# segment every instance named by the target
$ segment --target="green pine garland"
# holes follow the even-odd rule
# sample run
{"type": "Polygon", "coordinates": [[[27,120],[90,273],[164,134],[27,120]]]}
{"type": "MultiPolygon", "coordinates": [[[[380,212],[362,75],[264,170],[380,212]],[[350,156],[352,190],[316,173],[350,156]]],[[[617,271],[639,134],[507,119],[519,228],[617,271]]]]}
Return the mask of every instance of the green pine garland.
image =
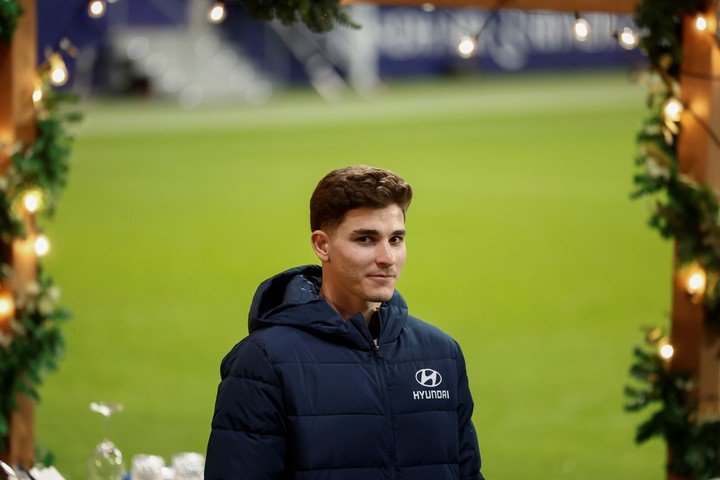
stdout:
{"type": "Polygon", "coordinates": [[[27,295],[18,316],[13,322],[13,338],[8,341],[7,336],[0,347],[0,377],[2,384],[0,392],[0,408],[5,415],[0,415],[0,450],[5,447],[4,442],[10,429],[6,418],[16,407],[17,394],[22,393],[39,401],[37,388],[42,382],[44,373],[55,369],[64,350],[64,340],[59,324],[69,318],[69,312],[55,306],[59,296],[59,291],[50,278],[40,269],[37,281],[28,287],[31,293],[27,295]]]}
{"type": "Polygon", "coordinates": [[[346,27],[359,28],[340,5],[340,0],[290,0],[280,1],[254,0],[241,0],[248,10],[249,14],[255,19],[263,21],[270,21],[275,18],[285,25],[293,25],[299,20],[306,24],[311,31],[318,33],[327,32],[333,29],[336,23],[346,27]]]}
{"type": "MultiPolygon", "coordinates": [[[[649,113],[637,137],[639,148],[636,164],[641,168],[634,178],[636,187],[633,198],[652,198],[654,205],[649,221],[650,226],[658,230],[663,237],[675,239],[681,264],[697,263],[706,272],[707,284],[701,299],[709,322],[720,327],[720,211],[717,195],[712,188],[680,172],[676,144],[679,127],[672,119],[666,119],[663,110],[666,100],[679,97],[679,79],[681,60],[682,16],[705,11],[707,5],[701,0],[644,0],[637,7],[635,21],[641,31],[640,46],[650,63],[650,71],[647,76],[649,113]]],[[[642,443],[653,437],[663,437],[673,455],[666,466],[669,473],[705,480],[720,476],[720,418],[697,418],[697,402],[694,396],[695,382],[687,372],[670,371],[658,351],[665,333],[659,329],[648,331],[644,343],[634,349],[634,360],[630,372],[637,385],[626,387],[627,399],[626,410],[635,412],[658,404],[659,408],[637,429],[636,442],[642,443]]]]}
{"type": "Polygon", "coordinates": [[[665,119],[662,110],[666,100],[680,96],[678,80],[681,57],[681,15],[703,11],[706,3],[701,0],[645,0],[638,5],[635,20],[641,30],[640,47],[647,56],[651,69],[647,76],[649,91],[647,103],[650,111],[637,138],[639,149],[635,164],[642,168],[634,177],[636,188],[633,198],[647,197],[654,200],[654,209],[649,219],[650,226],[658,230],[663,237],[676,239],[679,259],[684,265],[695,261],[704,269],[708,280],[706,290],[702,299],[708,313],[707,317],[720,326],[720,225],[718,221],[720,210],[716,193],[708,185],[699,183],[688,175],[680,173],[677,159],[676,140],[679,129],[675,122],[665,119]]]}
{"type": "Polygon", "coordinates": [[[22,13],[22,10],[19,5],[17,0],[0,0],[0,40],[10,44],[13,34],[17,27],[18,21],[22,13]]]}
{"type": "MultiPolygon", "coordinates": [[[[58,307],[59,290],[38,264],[37,280],[28,285],[19,285],[13,278],[13,273],[10,265],[3,263],[0,267],[0,284],[13,286],[16,317],[11,322],[11,335],[0,333],[0,451],[4,450],[9,427],[7,420],[10,414],[16,407],[17,394],[22,393],[38,400],[37,389],[41,383],[45,372],[55,369],[64,350],[64,342],[60,324],[69,318],[69,312],[58,307]]],[[[44,100],[44,108],[39,111],[36,119],[37,137],[33,145],[21,149],[12,156],[12,164],[0,178],[0,235],[4,243],[9,244],[14,240],[25,236],[19,205],[25,192],[32,190],[43,191],[44,213],[50,217],[54,212],[57,199],[66,182],[72,138],[67,131],[66,123],[78,121],[80,117],[75,113],[63,113],[60,106],[71,98],[47,90],[44,100]]]]}
{"type": "Polygon", "coordinates": [[[667,467],[669,472],[682,476],[690,476],[697,480],[708,480],[720,476],[720,420],[711,418],[697,419],[697,403],[692,394],[695,385],[691,376],[683,372],[672,372],[667,369],[666,361],[659,356],[658,352],[665,334],[660,328],[646,331],[645,343],[634,348],[634,360],[630,372],[637,385],[626,386],[625,393],[629,400],[625,407],[627,411],[634,412],[659,404],[659,408],[645,421],[639,426],[636,435],[636,442],[642,443],[654,437],[664,438],[672,451],[672,457],[667,467]]]}

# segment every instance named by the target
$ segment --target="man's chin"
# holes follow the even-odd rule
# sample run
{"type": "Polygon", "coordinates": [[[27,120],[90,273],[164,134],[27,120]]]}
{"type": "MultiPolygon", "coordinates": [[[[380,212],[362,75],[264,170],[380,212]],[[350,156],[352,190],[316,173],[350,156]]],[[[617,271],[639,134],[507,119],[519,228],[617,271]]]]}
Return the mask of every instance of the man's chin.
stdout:
{"type": "Polygon", "coordinates": [[[376,294],[369,296],[368,301],[371,302],[381,303],[389,301],[392,297],[394,292],[394,289],[389,292],[376,293],[376,294]]]}

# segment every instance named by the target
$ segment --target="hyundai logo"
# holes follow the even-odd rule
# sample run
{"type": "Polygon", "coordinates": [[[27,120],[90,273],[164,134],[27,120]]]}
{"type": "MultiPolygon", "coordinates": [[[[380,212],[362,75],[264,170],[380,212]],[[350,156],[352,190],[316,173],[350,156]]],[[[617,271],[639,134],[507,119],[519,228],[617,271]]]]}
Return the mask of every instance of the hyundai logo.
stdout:
{"type": "Polygon", "coordinates": [[[416,372],[416,381],[421,385],[425,387],[435,387],[441,384],[442,380],[442,377],[440,373],[434,370],[430,369],[421,369],[416,372]]]}

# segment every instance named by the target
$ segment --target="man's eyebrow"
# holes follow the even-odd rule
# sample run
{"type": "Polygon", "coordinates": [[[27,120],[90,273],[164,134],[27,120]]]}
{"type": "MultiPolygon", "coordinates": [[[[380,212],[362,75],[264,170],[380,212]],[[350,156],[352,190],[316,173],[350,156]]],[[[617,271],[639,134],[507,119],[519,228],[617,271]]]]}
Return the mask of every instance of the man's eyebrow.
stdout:
{"type": "MultiPolygon", "coordinates": [[[[354,235],[363,235],[368,236],[379,235],[379,231],[372,229],[358,229],[351,232],[354,235]]],[[[406,235],[406,229],[399,229],[401,230],[396,230],[392,232],[392,236],[402,236],[406,235]]]]}
{"type": "Polygon", "coordinates": [[[378,235],[379,232],[377,230],[369,229],[357,229],[350,232],[354,235],[378,235]]]}

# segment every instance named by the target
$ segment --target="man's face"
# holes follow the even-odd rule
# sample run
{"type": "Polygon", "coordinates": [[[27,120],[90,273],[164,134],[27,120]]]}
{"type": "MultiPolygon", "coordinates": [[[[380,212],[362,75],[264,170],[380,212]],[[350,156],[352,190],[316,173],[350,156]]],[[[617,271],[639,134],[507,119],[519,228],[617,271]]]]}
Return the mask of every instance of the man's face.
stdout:
{"type": "Polygon", "coordinates": [[[381,209],[359,208],[347,211],[341,224],[324,232],[326,241],[326,257],[316,250],[323,263],[323,283],[330,282],[329,288],[337,299],[354,306],[362,303],[387,301],[392,297],[396,282],[403,268],[406,258],[405,231],[404,216],[400,207],[394,204],[381,209]]]}

